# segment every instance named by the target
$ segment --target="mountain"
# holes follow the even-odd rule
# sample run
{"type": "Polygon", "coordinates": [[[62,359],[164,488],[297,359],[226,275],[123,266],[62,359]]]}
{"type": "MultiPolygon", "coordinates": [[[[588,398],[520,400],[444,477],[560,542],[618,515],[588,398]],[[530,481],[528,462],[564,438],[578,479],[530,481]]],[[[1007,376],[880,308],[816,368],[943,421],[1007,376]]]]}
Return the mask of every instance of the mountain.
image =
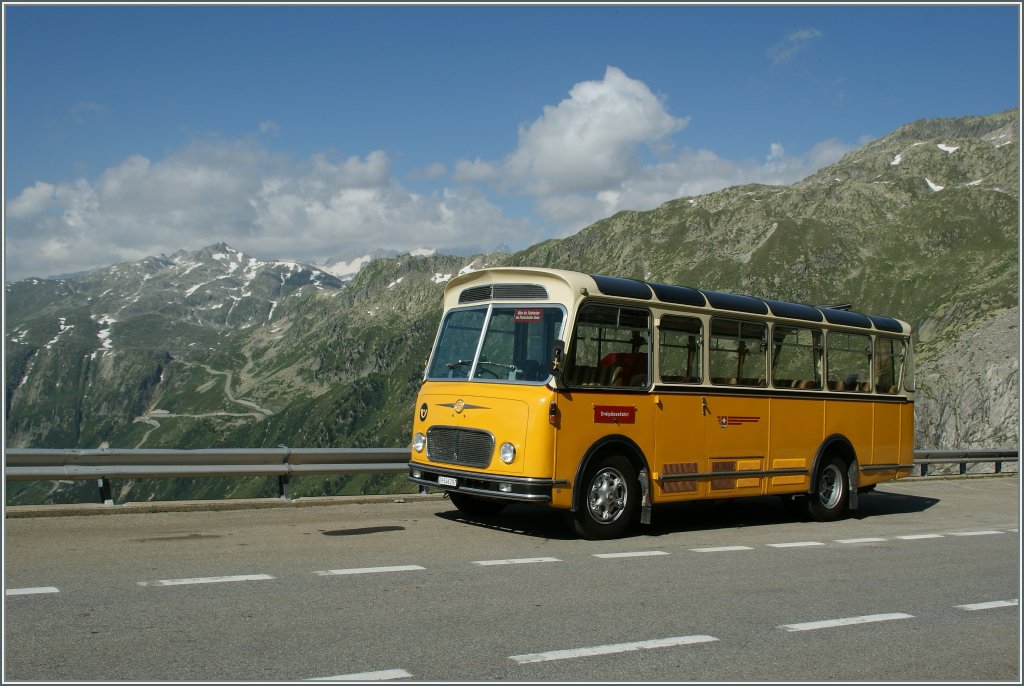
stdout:
{"type": "MultiPolygon", "coordinates": [[[[790,187],[750,185],[669,201],[654,210],[619,212],[566,239],[546,241],[519,252],[460,257],[419,250],[407,255],[366,259],[342,269],[258,260],[222,244],[102,269],[68,279],[24,281],[6,285],[7,330],[5,336],[7,447],[233,447],[402,446],[408,443],[414,397],[440,316],[442,285],[460,271],[498,265],[549,266],[681,284],[814,304],[849,302],[860,311],[898,317],[914,324],[918,387],[917,448],[1015,447],[1019,428],[1019,115],[1011,111],[988,116],[914,121],[790,187]]],[[[272,495],[276,486],[268,479],[167,479],[116,483],[118,500],[272,495]]],[[[298,495],[414,490],[398,475],[297,479],[291,490],[298,495]]],[[[94,500],[93,483],[11,483],[7,502],[94,500]]]]}

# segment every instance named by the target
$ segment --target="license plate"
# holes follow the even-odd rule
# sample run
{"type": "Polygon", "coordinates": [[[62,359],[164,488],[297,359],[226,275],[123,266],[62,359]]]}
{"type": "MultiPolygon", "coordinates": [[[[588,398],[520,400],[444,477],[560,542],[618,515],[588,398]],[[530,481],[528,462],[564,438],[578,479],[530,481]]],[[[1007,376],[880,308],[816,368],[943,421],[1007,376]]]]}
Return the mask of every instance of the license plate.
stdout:
{"type": "Polygon", "coordinates": [[[456,478],[445,476],[440,476],[439,474],[437,482],[439,486],[449,486],[454,487],[458,486],[456,478]]]}

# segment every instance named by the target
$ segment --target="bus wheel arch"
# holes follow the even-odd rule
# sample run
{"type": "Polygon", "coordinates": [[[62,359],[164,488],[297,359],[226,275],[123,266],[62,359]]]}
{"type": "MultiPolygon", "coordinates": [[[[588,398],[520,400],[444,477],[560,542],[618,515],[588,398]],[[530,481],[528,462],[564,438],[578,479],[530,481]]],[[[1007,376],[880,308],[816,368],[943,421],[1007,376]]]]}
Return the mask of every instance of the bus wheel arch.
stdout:
{"type": "Polygon", "coordinates": [[[634,524],[641,509],[647,491],[639,481],[650,473],[643,453],[633,441],[624,436],[609,436],[591,446],[580,463],[575,478],[569,518],[578,534],[589,539],[606,539],[619,537],[634,524]]]}
{"type": "Polygon", "coordinates": [[[819,448],[814,461],[806,504],[808,513],[814,519],[820,521],[832,521],[843,517],[849,510],[857,508],[858,464],[855,450],[849,440],[840,435],[834,435],[827,438],[819,448]]]}

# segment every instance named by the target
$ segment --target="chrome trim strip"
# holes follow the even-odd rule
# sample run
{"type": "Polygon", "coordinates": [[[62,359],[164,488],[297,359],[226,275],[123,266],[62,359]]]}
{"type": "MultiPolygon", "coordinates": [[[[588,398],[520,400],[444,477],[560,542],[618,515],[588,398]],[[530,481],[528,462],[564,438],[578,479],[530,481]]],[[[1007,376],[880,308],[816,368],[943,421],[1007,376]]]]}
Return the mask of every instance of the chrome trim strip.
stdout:
{"type": "Polygon", "coordinates": [[[659,475],[658,481],[665,482],[669,481],[690,480],[701,478],[742,478],[789,475],[809,475],[809,470],[801,468],[786,468],[788,469],[765,470],[723,471],[682,474],[659,475]]]}
{"type": "Polygon", "coordinates": [[[508,493],[483,489],[461,486],[455,488],[440,486],[435,482],[411,477],[408,477],[411,482],[430,487],[438,488],[471,494],[484,496],[494,499],[523,501],[526,502],[547,502],[551,500],[550,495],[538,494],[524,494],[508,493]]]}
{"type": "Polygon", "coordinates": [[[533,486],[545,486],[568,485],[568,481],[514,476],[485,473],[438,467],[432,464],[428,465],[418,462],[410,461],[407,465],[409,469],[416,469],[425,472],[456,477],[476,479],[487,481],[502,482],[533,486]]]}

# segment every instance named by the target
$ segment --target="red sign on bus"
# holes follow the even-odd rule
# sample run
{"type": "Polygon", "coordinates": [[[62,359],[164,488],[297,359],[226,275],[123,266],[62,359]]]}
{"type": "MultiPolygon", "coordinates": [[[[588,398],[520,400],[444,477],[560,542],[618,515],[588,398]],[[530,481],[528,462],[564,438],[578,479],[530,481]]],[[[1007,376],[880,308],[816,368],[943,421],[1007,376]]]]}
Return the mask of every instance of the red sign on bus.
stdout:
{"type": "Polygon", "coordinates": [[[541,322],[543,313],[541,309],[531,308],[516,308],[514,314],[514,322],[541,322]]]}
{"type": "Polygon", "coordinates": [[[636,411],[636,407],[630,406],[608,406],[596,405],[594,408],[594,423],[612,423],[631,424],[635,423],[636,411]]]}

